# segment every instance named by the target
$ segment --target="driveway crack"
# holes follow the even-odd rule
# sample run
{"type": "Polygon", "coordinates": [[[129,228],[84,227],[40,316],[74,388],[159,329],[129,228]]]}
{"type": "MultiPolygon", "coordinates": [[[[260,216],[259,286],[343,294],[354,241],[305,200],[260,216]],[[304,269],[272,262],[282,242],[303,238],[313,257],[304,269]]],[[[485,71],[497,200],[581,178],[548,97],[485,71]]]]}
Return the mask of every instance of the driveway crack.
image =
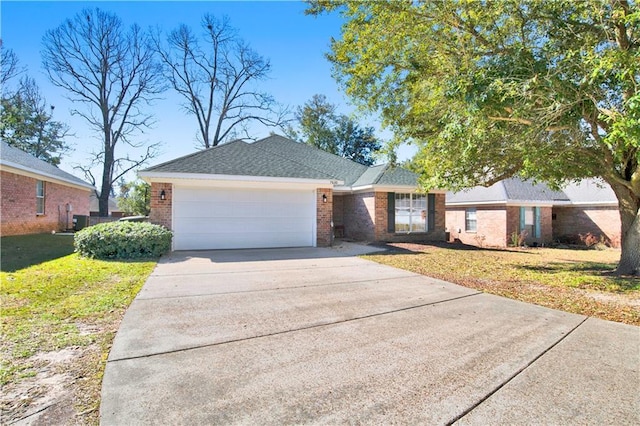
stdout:
{"type": "Polygon", "coordinates": [[[286,286],[269,288],[241,290],[220,292],[216,292],[192,294],[148,297],[143,294],[137,299],[141,301],[152,300],[181,299],[214,296],[221,296],[235,294],[272,292],[293,289],[327,287],[343,285],[349,284],[374,283],[382,281],[400,280],[404,279],[415,278],[415,275],[401,275],[392,277],[372,279],[352,280],[319,284],[309,284],[293,286],[286,286]]]}
{"type": "Polygon", "coordinates": [[[482,292],[478,292],[436,301],[428,302],[423,304],[410,306],[387,311],[374,313],[336,321],[309,325],[293,329],[284,330],[258,335],[228,340],[220,342],[210,343],[175,349],[174,350],[162,351],[149,354],[126,357],[108,360],[108,364],[120,361],[124,361],[149,358],[156,356],[183,352],[228,344],[281,335],[289,333],[336,325],[396,313],[441,304],[483,294],[482,292]]]}
{"type": "Polygon", "coordinates": [[[505,386],[531,366],[537,361],[570,335],[590,318],[586,317],[574,327],[534,358],[524,366],[518,370],[504,381],[462,413],[450,421],[446,423],[449,426],[460,420],[474,410],[505,386]]]}

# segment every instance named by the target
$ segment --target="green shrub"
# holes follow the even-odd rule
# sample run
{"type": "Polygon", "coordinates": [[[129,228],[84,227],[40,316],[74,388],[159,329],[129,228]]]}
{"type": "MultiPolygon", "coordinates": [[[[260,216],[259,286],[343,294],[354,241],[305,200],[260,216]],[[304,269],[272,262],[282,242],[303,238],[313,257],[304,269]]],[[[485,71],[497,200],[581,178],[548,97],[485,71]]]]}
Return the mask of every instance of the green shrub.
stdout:
{"type": "Polygon", "coordinates": [[[148,223],[119,221],[95,225],[84,229],[75,234],[74,243],[75,251],[85,257],[103,259],[129,259],[158,257],[170,250],[171,246],[172,233],[165,228],[148,223]]]}

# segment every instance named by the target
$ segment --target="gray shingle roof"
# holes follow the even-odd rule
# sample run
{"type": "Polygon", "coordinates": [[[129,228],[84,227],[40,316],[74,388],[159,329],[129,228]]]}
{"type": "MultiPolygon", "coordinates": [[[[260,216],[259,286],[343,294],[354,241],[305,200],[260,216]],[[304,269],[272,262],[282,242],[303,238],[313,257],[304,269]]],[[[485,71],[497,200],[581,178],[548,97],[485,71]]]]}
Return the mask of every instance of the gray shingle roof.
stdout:
{"type": "Polygon", "coordinates": [[[418,175],[406,169],[398,167],[387,167],[382,174],[378,179],[376,183],[382,185],[387,185],[394,186],[392,185],[407,186],[417,186],[418,182],[418,175]]]}
{"type": "Polygon", "coordinates": [[[257,143],[250,144],[239,140],[200,151],[196,153],[145,169],[144,171],[153,172],[185,173],[225,175],[273,177],[305,178],[310,179],[335,179],[336,176],[314,168],[302,167],[297,163],[279,154],[258,148],[257,143]]]}
{"type": "Polygon", "coordinates": [[[358,187],[372,185],[376,183],[385,171],[388,165],[384,164],[385,165],[379,165],[368,167],[367,168],[352,185],[354,187],[358,187]]]}
{"type": "Polygon", "coordinates": [[[299,165],[302,169],[306,168],[310,169],[321,170],[335,178],[344,181],[344,185],[351,186],[368,168],[368,167],[303,143],[299,143],[278,135],[272,135],[264,139],[254,142],[256,146],[271,153],[278,155],[291,161],[299,165]]]}
{"type": "Polygon", "coordinates": [[[534,183],[530,181],[526,181],[516,178],[510,178],[502,181],[506,194],[507,200],[526,201],[542,201],[546,202],[561,201],[568,201],[567,197],[563,192],[550,189],[547,185],[540,183],[534,183]]]}
{"type": "Polygon", "coordinates": [[[360,186],[377,184],[386,185],[407,185],[416,186],[418,177],[410,171],[398,168],[389,168],[385,165],[369,167],[296,141],[277,135],[272,135],[261,140],[251,143],[236,141],[214,147],[152,167],[147,168],[141,172],[184,173],[296,178],[343,181],[345,186],[360,186]]]}
{"type": "Polygon", "coordinates": [[[19,149],[10,146],[4,142],[0,142],[0,164],[41,175],[43,176],[86,187],[89,189],[95,189],[92,185],[73,175],[62,170],[19,149]]]}
{"type": "Polygon", "coordinates": [[[578,183],[570,183],[560,191],[553,190],[543,183],[534,184],[530,181],[526,181],[516,178],[510,178],[499,182],[489,187],[476,187],[454,193],[452,192],[447,193],[446,204],[452,204],[522,203],[569,204],[581,203],[585,204],[592,203],[613,203],[617,202],[615,195],[609,186],[601,181],[593,179],[585,179],[578,183]]]}
{"type": "Polygon", "coordinates": [[[577,204],[601,203],[608,204],[617,204],[618,202],[616,195],[609,185],[600,179],[584,179],[578,183],[572,182],[563,187],[563,191],[572,203],[577,204]]]}

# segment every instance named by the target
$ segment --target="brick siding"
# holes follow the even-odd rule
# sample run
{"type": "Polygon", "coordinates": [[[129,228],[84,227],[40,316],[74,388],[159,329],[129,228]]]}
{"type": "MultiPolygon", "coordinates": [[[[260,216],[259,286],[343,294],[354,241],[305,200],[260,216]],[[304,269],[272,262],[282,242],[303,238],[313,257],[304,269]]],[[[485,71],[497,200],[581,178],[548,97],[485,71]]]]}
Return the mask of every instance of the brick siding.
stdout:
{"type": "Polygon", "coordinates": [[[332,227],[333,213],[333,198],[332,189],[322,188],[316,190],[316,214],[317,222],[316,233],[317,231],[316,240],[316,245],[319,247],[326,247],[331,246],[333,239],[333,231],[332,227]],[[326,195],[327,202],[323,202],[323,195],[326,195]]]}
{"type": "Polygon", "coordinates": [[[0,174],[1,194],[1,235],[5,236],[41,233],[48,233],[52,231],[64,231],[73,227],[73,215],[89,215],[90,194],[92,190],[73,187],[42,179],[45,183],[45,207],[44,214],[36,215],[36,183],[38,179],[2,170],[0,174]],[[72,205],[72,211],[67,213],[67,204],[72,205]]]}
{"type": "Polygon", "coordinates": [[[609,244],[613,247],[620,247],[621,231],[621,224],[619,212],[617,207],[554,207],[553,212],[556,217],[553,221],[553,238],[558,240],[579,243],[579,235],[590,233],[598,237],[602,235],[609,244]]]}
{"type": "MultiPolygon", "coordinates": [[[[477,228],[475,232],[466,231],[466,209],[462,207],[449,207],[446,211],[446,226],[452,240],[456,239],[465,244],[480,246],[497,247],[505,247],[511,244],[511,234],[520,232],[520,206],[484,206],[476,208],[477,228]]],[[[540,207],[541,238],[530,236],[525,240],[526,244],[547,244],[553,241],[553,226],[551,218],[552,207],[540,207]]]]}
{"type": "Polygon", "coordinates": [[[154,183],[151,184],[150,210],[149,221],[152,223],[163,226],[169,229],[172,227],[172,197],[173,185],[170,183],[154,183]],[[161,191],[165,190],[165,200],[161,200],[161,191]]]}
{"type": "Polygon", "coordinates": [[[450,234],[450,240],[458,240],[465,244],[481,246],[500,247],[506,246],[506,224],[507,212],[504,207],[496,207],[476,208],[476,214],[477,224],[476,231],[466,231],[466,209],[462,207],[449,207],[446,211],[446,226],[447,230],[450,234]]]}
{"type": "Polygon", "coordinates": [[[339,223],[336,219],[336,224],[344,226],[344,237],[359,241],[393,241],[397,242],[422,241],[443,241],[445,234],[445,194],[435,194],[436,206],[435,230],[430,232],[405,234],[388,232],[388,213],[387,209],[388,203],[387,192],[367,192],[362,193],[343,195],[335,198],[340,199],[334,210],[334,218],[341,218],[339,223]]]}
{"type": "Polygon", "coordinates": [[[388,192],[378,192],[375,197],[376,203],[375,212],[376,210],[375,235],[375,240],[387,242],[403,242],[444,241],[445,237],[445,194],[435,194],[435,217],[434,230],[428,232],[406,233],[388,233],[388,214],[387,210],[388,204],[388,192]]]}
{"type": "Polygon", "coordinates": [[[333,194],[333,218],[334,226],[344,226],[344,201],[345,195],[339,195],[333,194]]]}
{"type": "Polygon", "coordinates": [[[375,212],[375,195],[373,192],[362,193],[343,195],[343,214],[344,236],[351,239],[359,241],[373,241],[375,238],[374,226],[375,212]]]}

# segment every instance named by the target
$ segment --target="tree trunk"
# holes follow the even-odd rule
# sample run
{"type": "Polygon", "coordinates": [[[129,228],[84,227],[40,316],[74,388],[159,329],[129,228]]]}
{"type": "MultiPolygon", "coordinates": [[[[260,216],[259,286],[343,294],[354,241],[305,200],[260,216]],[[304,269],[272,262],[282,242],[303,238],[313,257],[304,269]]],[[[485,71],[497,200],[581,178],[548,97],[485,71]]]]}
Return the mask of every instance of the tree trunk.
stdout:
{"type": "Polygon", "coordinates": [[[111,147],[111,140],[105,131],[106,144],[105,142],[104,162],[101,186],[101,192],[98,199],[99,203],[99,217],[105,217],[109,216],[108,203],[112,187],[112,173],[114,162],[114,157],[113,150],[111,147]]]}
{"type": "Polygon", "coordinates": [[[105,217],[109,216],[108,204],[111,188],[107,179],[103,179],[101,187],[101,192],[98,197],[99,213],[99,217],[105,217]]]}
{"type": "Polygon", "coordinates": [[[621,258],[615,273],[619,275],[633,275],[640,276],[640,210],[636,209],[635,217],[630,214],[625,215],[629,216],[626,220],[622,218],[626,212],[620,211],[621,218],[623,223],[621,237],[622,238],[621,245],[621,258]],[[625,230],[624,222],[632,222],[625,230]]]}
{"type": "Polygon", "coordinates": [[[635,275],[640,276],[640,198],[634,195],[627,187],[613,183],[611,185],[618,199],[621,222],[621,256],[620,261],[616,270],[616,275],[635,275]]]}

